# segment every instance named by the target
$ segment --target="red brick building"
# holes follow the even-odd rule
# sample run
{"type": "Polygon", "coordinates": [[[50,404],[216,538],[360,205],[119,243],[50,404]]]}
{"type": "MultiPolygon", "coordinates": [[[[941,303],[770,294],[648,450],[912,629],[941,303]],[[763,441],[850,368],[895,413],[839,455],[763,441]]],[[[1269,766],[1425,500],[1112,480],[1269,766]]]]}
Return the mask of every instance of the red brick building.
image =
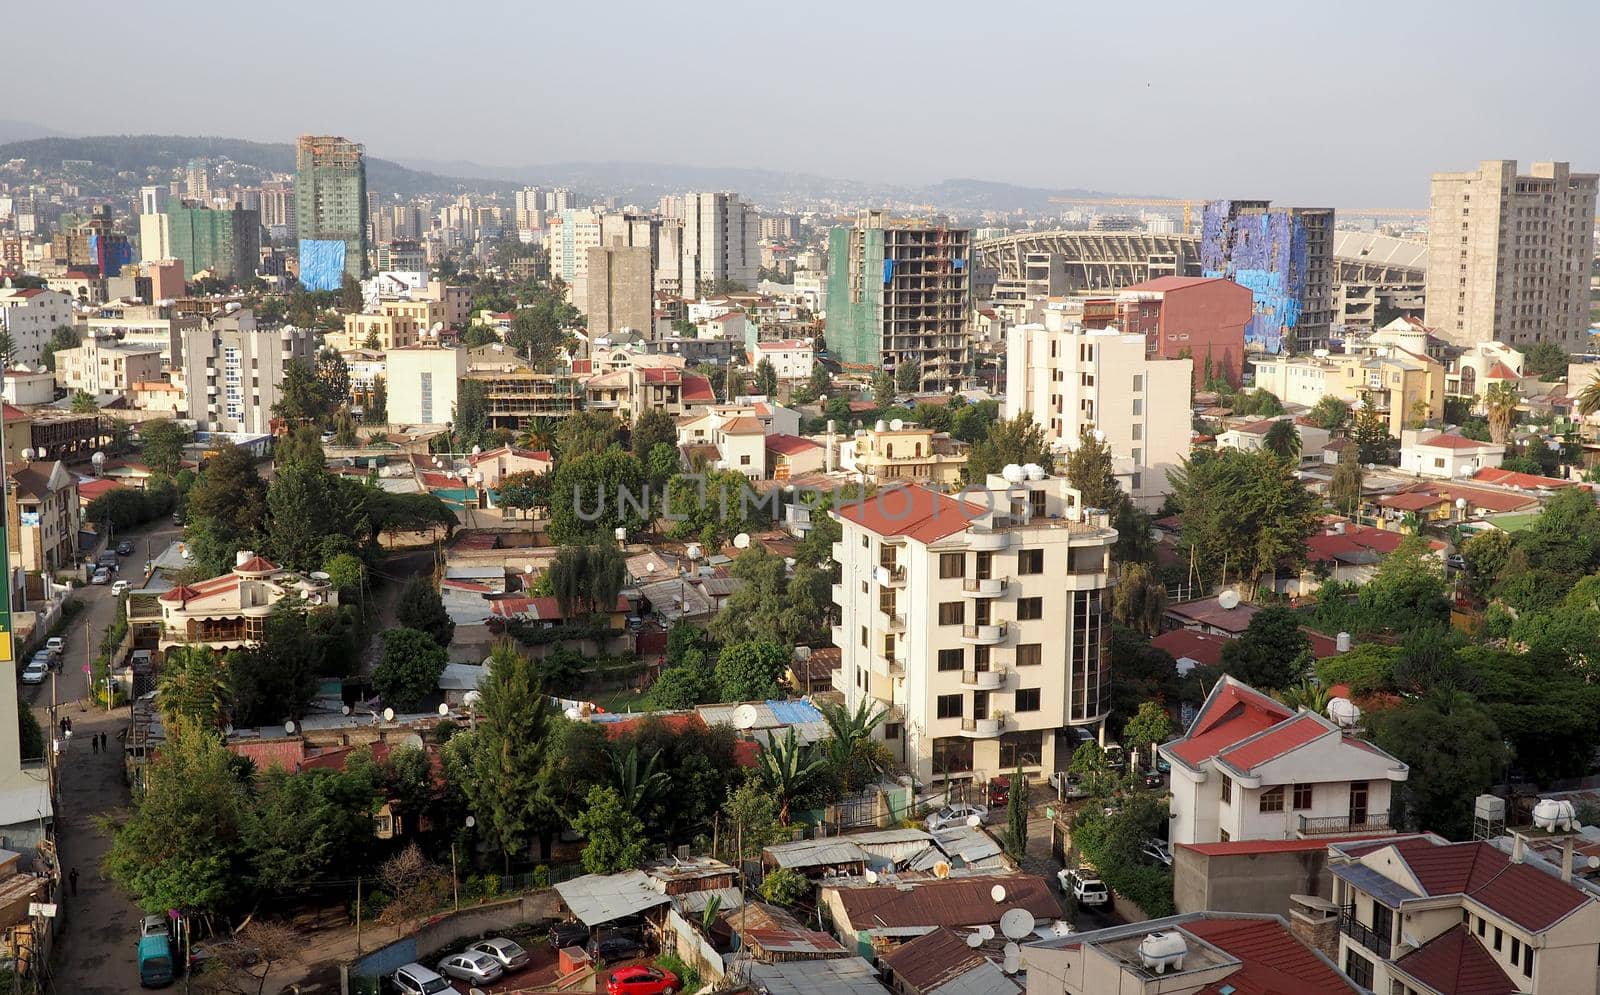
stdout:
{"type": "Polygon", "coordinates": [[[1206,358],[1210,357],[1213,376],[1226,378],[1230,385],[1239,385],[1244,353],[1244,329],[1252,314],[1253,300],[1251,292],[1233,281],[1220,278],[1165,276],[1127,287],[1115,297],[1091,299],[1084,303],[1084,325],[1091,328],[1102,328],[1114,323],[1124,332],[1146,335],[1148,355],[1171,359],[1193,357],[1196,388],[1203,388],[1206,374],[1206,358]]]}

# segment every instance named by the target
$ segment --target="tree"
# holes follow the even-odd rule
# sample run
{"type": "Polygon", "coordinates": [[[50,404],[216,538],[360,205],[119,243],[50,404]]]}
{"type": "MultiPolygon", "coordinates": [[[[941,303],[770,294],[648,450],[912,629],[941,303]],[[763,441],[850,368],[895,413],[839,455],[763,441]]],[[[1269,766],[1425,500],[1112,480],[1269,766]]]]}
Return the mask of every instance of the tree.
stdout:
{"type": "Polygon", "coordinates": [[[563,420],[555,432],[554,441],[556,454],[563,459],[571,459],[583,455],[603,452],[619,440],[623,427],[612,413],[601,411],[583,411],[572,415],[563,420]]]}
{"type": "Polygon", "coordinates": [[[325,410],[335,410],[349,403],[351,398],[351,381],[347,362],[338,351],[329,347],[325,347],[316,354],[315,373],[325,410]]]}
{"type": "Polygon", "coordinates": [[[140,430],[144,461],[154,472],[170,477],[176,476],[181,466],[184,446],[189,438],[189,432],[169,419],[157,419],[143,423],[140,430]]]}
{"type": "Polygon", "coordinates": [[[1291,419],[1279,419],[1269,428],[1263,440],[1264,447],[1284,460],[1297,461],[1301,452],[1302,442],[1298,429],[1291,419]]]}
{"type": "Polygon", "coordinates": [[[721,808],[728,829],[723,838],[732,840],[735,865],[749,855],[757,854],[765,847],[782,840],[787,835],[779,822],[777,802],[757,775],[746,779],[728,795],[721,808]]]}
{"type": "Polygon", "coordinates": [[[373,386],[370,398],[363,412],[363,422],[368,425],[386,425],[388,420],[387,411],[387,397],[386,378],[382,376],[375,376],[373,380],[373,386]]]}
{"type": "Polygon", "coordinates": [[[1122,735],[1123,740],[1130,749],[1135,749],[1154,767],[1155,747],[1175,734],[1176,728],[1167,710],[1160,702],[1146,701],[1141,703],[1136,714],[1128,720],[1122,735]]]}
{"type": "Polygon", "coordinates": [[[1338,463],[1330,477],[1328,488],[1329,502],[1343,514],[1353,518],[1360,506],[1362,498],[1363,469],[1357,458],[1356,446],[1347,444],[1340,452],[1338,463]]]}
{"type": "Polygon", "coordinates": [[[755,380],[757,392],[768,397],[776,397],[778,390],[778,378],[776,370],[770,358],[762,357],[755,367],[755,380]]]}
{"type": "Polygon", "coordinates": [[[1020,861],[1025,855],[1027,846],[1029,810],[1028,801],[1028,784],[1019,762],[1010,780],[1007,804],[1007,830],[1005,835],[1004,848],[1013,859],[1020,861]]]}
{"type": "Polygon", "coordinates": [[[1158,634],[1167,603],[1166,588],[1155,571],[1140,561],[1122,564],[1120,579],[1113,593],[1113,616],[1118,622],[1152,636],[1158,634]]]}
{"type": "Polygon", "coordinates": [[[252,548],[254,538],[258,536],[267,514],[267,484],[259,475],[255,458],[248,450],[225,443],[206,463],[185,501],[185,512],[191,522],[197,519],[209,519],[215,522],[225,535],[238,542],[237,548],[252,548]]]}
{"type": "Polygon", "coordinates": [[[1069,763],[1068,771],[1092,798],[1101,799],[1111,797],[1121,784],[1121,778],[1110,767],[1103,749],[1094,740],[1087,740],[1076,748],[1069,763]]]}
{"type": "Polygon", "coordinates": [[[1492,441],[1498,444],[1505,444],[1509,441],[1511,429],[1520,397],[1517,387],[1509,381],[1499,381],[1489,385],[1484,396],[1484,407],[1488,418],[1492,441]]]}
{"type": "Polygon", "coordinates": [[[626,560],[622,550],[609,541],[591,545],[562,547],[548,568],[551,589],[564,619],[571,621],[588,617],[597,613],[610,614],[615,608],[618,597],[627,580],[626,560]]]}
{"type": "Polygon", "coordinates": [[[814,364],[806,387],[814,397],[820,398],[831,394],[833,390],[833,384],[831,374],[825,365],[819,361],[814,364]]]}
{"type": "Polygon", "coordinates": [[[888,716],[887,710],[877,708],[866,698],[862,698],[853,711],[842,703],[822,703],[819,708],[831,734],[824,744],[830,763],[841,774],[845,791],[858,790],[882,773],[882,769],[873,770],[869,761],[868,769],[860,771],[854,770],[857,759],[875,759],[860,756],[857,749],[863,745],[872,743],[871,734],[888,716]]]}
{"type": "Polygon", "coordinates": [[[899,393],[911,394],[916,392],[921,386],[922,376],[920,363],[909,359],[898,364],[894,372],[894,381],[896,389],[899,393]]]}
{"type": "Polygon", "coordinates": [[[470,452],[476,445],[492,449],[492,441],[489,437],[489,421],[487,388],[483,380],[467,379],[460,382],[452,420],[452,435],[455,447],[461,452],[470,452]]]}
{"type": "Polygon", "coordinates": [[[229,653],[226,669],[232,706],[232,722],[239,727],[275,725],[287,718],[300,718],[314,698],[325,662],[320,646],[308,630],[305,605],[296,598],[285,598],[277,602],[268,616],[263,639],[258,645],[229,653]]]}
{"type": "Polygon", "coordinates": [[[695,668],[683,666],[665,668],[650,689],[650,703],[653,708],[665,710],[686,709],[715,699],[715,687],[707,674],[695,668]]]}
{"type": "Polygon", "coordinates": [[[1192,575],[1204,580],[1240,577],[1254,583],[1284,567],[1294,568],[1304,561],[1307,540],[1319,527],[1320,504],[1296,476],[1293,468],[1273,454],[1228,448],[1212,453],[1199,452],[1169,476],[1182,523],[1181,543],[1190,560],[1192,575]]]}
{"type": "Polygon", "coordinates": [[[968,461],[963,470],[964,479],[970,483],[980,483],[990,474],[998,473],[1005,465],[1034,463],[1049,468],[1053,463],[1043,431],[1028,412],[1023,412],[1010,419],[991,423],[983,440],[972,445],[968,461]]]}
{"type": "Polygon", "coordinates": [[[197,967],[189,986],[204,995],[263,995],[267,979],[275,966],[291,959],[302,951],[303,943],[301,936],[289,925],[256,920],[243,927],[230,941],[211,945],[213,955],[197,967]]]}
{"type": "Polygon", "coordinates": [[[112,843],[101,864],[106,874],[132,895],[144,912],[161,914],[175,908],[214,913],[241,903],[249,894],[242,834],[246,811],[245,789],[235,775],[231,754],[216,733],[183,718],[167,728],[165,744],[143,768],[142,789],[136,795],[132,811],[120,825],[113,825],[112,843]]]}
{"type": "Polygon", "coordinates": [[[402,627],[385,631],[382,635],[383,646],[382,655],[372,672],[373,688],[385,702],[400,711],[411,711],[438,689],[438,682],[449,656],[427,633],[402,627]]]}
{"type": "Polygon", "coordinates": [[[720,652],[715,670],[715,678],[721,700],[734,702],[770,699],[783,696],[779,682],[789,663],[790,653],[779,643],[753,642],[728,643],[720,652]]]}
{"type": "Polygon", "coordinates": [[[1297,683],[1305,675],[1311,642],[1301,629],[1293,612],[1280,604],[1259,608],[1240,638],[1223,645],[1220,669],[1246,684],[1259,689],[1282,689],[1297,683]]]}
{"type": "Polygon", "coordinates": [[[1319,427],[1331,432],[1340,431],[1348,424],[1351,416],[1350,406],[1343,399],[1328,393],[1318,400],[1309,413],[1310,420],[1319,427]]]}
{"type": "Polygon", "coordinates": [[[1541,380],[1550,381],[1563,380],[1567,375],[1570,356],[1556,343],[1546,340],[1541,340],[1530,345],[1524,352],[1523,373],[1541,380]]]}
{"type": "Polygon", "coordinates": [[[531,305],[517,309],[506,337],[507,344],[538,368],[548,367],[557,359],[560,351],[571,347],[574,340],[570,330],[579,320],[577,310],[549,287],[537,287],[531,305]]]}
{"type": "MultiPolygon", "coordinates": [[[[63,350],[77,348],[81,343],[80,335],[73,327],[62,325],[52,330],[50,338],[43,352],[44,365],[51,371],[56,371],[56,352],[63,350]]],[[[13,277],[13,284],[17,282],[13,277]]]]}
{"type": "Polygon", "coordinates": [[[312,362],[297,357],[289,360],[284,366],[284,378],[279,388],[279,398],[272,407],[272,415],[291,424],[321,424],[331,411],[323,385],[312,362]]]}
{"type": "Polygon", "coordinates": [[[1408,780],[1392,785],[1399,799],[1391,803],[1391,821],[1411,829],[1437,832],[1449,839],[1466,839],[1470,833],[1473,798],[1489,789],[1507,761],[1501,733],[1485,710],[1464,693],[1456,691],[1430,694],[1365,716],[1374,743],[1409,766],[1408,780]]]}
{"type": "Polygon", "coordinates": [[[588,793],[586,808],[573,822],[573,829],[588,840],[581,856],[585,871],[594,874],[612,874],[638,867],[646,856],[646,844],[643,823],[624,803],[615,788],[595,785],[588,793]]]}
{"type": "Polygon", "coordinates": [[[1084,508],[1115,509],[1125,500],[1115,476],[1114,457],[1104,440],[1086,425],[1081,429],[1077,444],[1071,451],[1066,460],[1065,476],[1072,487],[1079,490],[1084,508]]]}
{"type": "Polygon", "coordinates": [[[552,470],[536,471],[530,470],[508,475],[502,478],[495,495],[499,507],[527,511],[537,508],[547,510],[551,507],[551,499],[554,491],[555,475],[552,470]]]}
{"type": "Polygon", "coordinates": [[[22,760],[44,759],[46,745],[44,733],[36,716],[30,708],[19,708],[17,712],[20,756],[22,760]]]}
{"type": "Polygon", "coordinates": [[[70,410],[76,414],[94,414],[100,409],[94,395],[82,390],[77,390],[72,395],[70,401],[70,410]]]}
{"type": "Polygon", "coordinates": [[[1364,397],[1361,405],[1355,412],[1350,436],[1356,444],[1358,461],[1363,464],[1391,464],[1395,461],[1396,447],[1394,439],[1390,436],[1386,420],[1372,406],[1369,399],[1364,397]]]}
{"type": "Polygon", "coordinates": [[[430,637],[437,646],[448,647],[453,639],[455,626],[444,606],[442,598],[427,575],[413,575],[402,589],[395,608],[396,620],[399,626],[421,631],[430,637]]]}
{"type": "Polygon", "coordinates": [[[810,893],[812,887],[805,877],[788,868],[780,867],[766,874],[761,883],[760,890],[762,897],[770,903],[783,907],[793,907],[810,893]]]}
{"type": "Polygon", "coordinates": [[[551,794],[540,788],[541,769],[544,765],[549,706],[536,677],[532,663],[504,641],[491,650],[486,677],[480,689],[476,724],[470,744],[469,780],[463,788],[488,843],[505,855],[506,861],[527,851],[533,832],[539,828],[551,794]]]}
{"type": "Polygon", "coordinates": [[[347,489],[321,466],[297,462],[284,466],[281,462],[267,493],[267,503],[270,513],[267,544],[275,559],[288,568],[303,571],[317,570],[332,555],[357,549],[362,535],[370,533],[370,519],[366,519],[366,488],[353,481],[344,481],[356,490],[347,489]]]}
{"type": "Polygon", "coordinates": [[[786,826],[790,823],[790,805],[810,788],[812,781],[821,775],[827,766],[826,757],[817,756],[812,746],[799,743],[794,727],[788,727],[783,740],[776,739],[769,733],[765,742],[759,744],[758,769],[768,788],[779,801],[779,821],[786,826]]]}
{"type": "Polygon", "coordinates": [[[305,892],[307,883],[356,867],[366,866],[376,842],[373,819],[382,802],[375,769],[368,753],[363,764],[352,759],[343,770],[311,770],[295,773],[276,765],[257,779],[255,802],[244,830],[257,888],[262,895],[284,895],[305,892]]]}
{"type": "Polygon", "coordinates": [[[894,403],[896,393],[894,375],[888,369],[881,369],[873,375],[871,382],[871,389],[874,401],[880,409],[886,408],[894,403]]]}
{"type": "Polygon", "coordinates": [[[648,460],[657,444],[665,444],[676,449],[678,435],[676,421],[662,409],[651,408],[639,416],[631,427],[629,440],[632,453],[642,461],[648,460]]]}
{"type": "Polygon", "coordinates": [[[1426,540],[1416,535],[1403,540],[1393,552],[1383,559],[1373,577],[1360,589],[1359,602],[1366,623],[1373,628],[1394,631],[1403,631],[1432,623],[1443,625],[1448,624],[1450,609],[1441,563],[1426,540]]]}
{"type": "Polygon", "coordinates": [[[169,650],[163,665],[163,674],[157,689],[157,705],[165,724],[172,725],[181,718],[190,720],[203,727],[217,729],[223,727],[229,703],[229,687],[220,659],[207,646],[180,646],[169,650]]]}
{"type": "Polygon", "coordinates": [[[643,820],[651,806],[670,786],[669,774],[657,769],[661,753],[652,751],[641,769],[638,743],[634,743],[626,751],[613,750],[611,756],[612,785],[625,809],[643,820]]]}
{"type": "Polygon", "coordinates": [[[3,363],[5,368],[10,368],[14,366],[17,354],[17,347],[15,339],[9,331],[0,330],[0,363],[3,363]]]}

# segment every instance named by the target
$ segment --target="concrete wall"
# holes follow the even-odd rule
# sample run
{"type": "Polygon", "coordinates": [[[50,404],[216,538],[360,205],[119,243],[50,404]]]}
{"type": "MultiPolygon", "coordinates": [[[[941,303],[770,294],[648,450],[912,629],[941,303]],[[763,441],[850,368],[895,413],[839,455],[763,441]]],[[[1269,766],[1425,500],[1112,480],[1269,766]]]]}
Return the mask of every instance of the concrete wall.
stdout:
{"type": "Polygon", "coordinates": [[[1332,899],[1332,879],[1327,869],[1327,851],[1323,849],[1307,851],[1221,856],[1210,857],[1184,847],[1174,847],[1174,901],[1178,913],[1212,911],[1288,915],[1291,894],[1310,894],[1332,899]]]}
{"type": "Polygon", "coordinates": [[[418,960],[429,962],[440,952],[461,945],[463,941],[502,931],[523,924],[556,919],[560,906],[559,897],[553,889],[545,889],[495,903],[467,908],[458,913],[447,913],[426,921],[410,935],[378,949],[347,966],[352,977],[375,977],[389,973],[406,963],[418,960]]]}
{"type": "Polygon", "coordinates": [[[712,983],[721,980],[724,974],[724,965],[721,955],[711,946],[694,926],[675,910],[669,910],[666,921],[664,949],[669,947],[685,962],[698,968],[703,983],[712,983]]]}

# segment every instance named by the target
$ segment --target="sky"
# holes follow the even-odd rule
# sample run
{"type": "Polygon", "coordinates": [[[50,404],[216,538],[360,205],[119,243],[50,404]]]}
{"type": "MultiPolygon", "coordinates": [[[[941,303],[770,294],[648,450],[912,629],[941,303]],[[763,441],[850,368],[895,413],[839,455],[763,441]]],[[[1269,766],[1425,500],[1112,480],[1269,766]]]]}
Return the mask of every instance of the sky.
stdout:
{"type": "Polygon", "coordinates": [[[15,5],[6,22],[16,37],[39,39],[41,57],[82,58],[75,71],[13,74],[9,115],[70,134],[139,133],[203,134],[279,142],[303,133],[343,133],[385,159],[468,160],[505,167],[586,159],[768,168],[912,186],[957,177],[1040,186],[1181,197],[1269,198],[1305,206],[1424,206],[1431,171],[1468,169],[1480,159],[1569,160],[1580,170],[1600,171],[1594,60],[1600,5],[1595,1],[1308,3],[1301,0],[1122,3],[896,0],[683,3],[420,0],[181,4],[171,0],[69,0],[15,5]],[[78,43],[54,42],[68,21],[82,28],[78,43]]]}

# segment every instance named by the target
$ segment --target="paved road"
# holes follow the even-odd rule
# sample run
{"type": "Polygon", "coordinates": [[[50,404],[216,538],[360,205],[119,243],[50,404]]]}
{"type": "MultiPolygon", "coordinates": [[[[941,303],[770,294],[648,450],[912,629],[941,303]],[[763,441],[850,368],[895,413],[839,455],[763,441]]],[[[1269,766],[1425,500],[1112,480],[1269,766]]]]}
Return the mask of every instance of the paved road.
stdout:
{"type": "MultiPolygon", "coordinates": [[[[88,678],[82,671],[114,617],[116,602],[106,586],[86,586],[76,593],[86,608],[66,635],[64,661],[53,688],[60,703],[56,715],[71,717],[75,733],[61,760],[57,818],[63,867],[80,872],[76,897],[68,893],[63,933],[54,958],[54,991],[66,995],[118,995],[138,989],[134,946],[140,912],[116,886],[100,877],[99,864],[110,842],[94,825],[95,817],[127,805],[129,797],[121,766],[121,737],[129,722],[127,708],[111,713],[87,704],[88,678]],[[110,750],[96,754],[90,747],[91,735],[106,732],[110,750]]],[[[156,528],[132,535],[136,546],[134,555],[124,558],[123,577],[133,583],[151,548],[157,553],[178,534],[168,520],[156,528]]],[[[31,695],[41,726],[49,728],[52,684],[48,682],[24,692],[31,695]]]]}

